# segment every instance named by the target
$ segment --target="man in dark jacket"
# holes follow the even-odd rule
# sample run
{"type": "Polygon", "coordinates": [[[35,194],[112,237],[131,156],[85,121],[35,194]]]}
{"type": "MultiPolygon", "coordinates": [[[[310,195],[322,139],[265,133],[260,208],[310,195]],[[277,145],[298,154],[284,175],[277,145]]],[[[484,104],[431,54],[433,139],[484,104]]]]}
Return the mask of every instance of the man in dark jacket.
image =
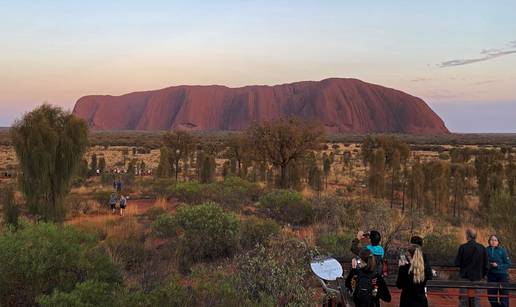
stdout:
{"type": "MultiPolygon", "coordinates": [[[[486,276],[488,265],[488,259],[486,250],[484,246],[476,242],[476,231],[470,228],[466,230],[466,235],[468,242],[460,246],[455,261],[455,265],[460,268],[460,276],[462,280],[473,281],[477,281],[481,280],[486,276]]],[[[468,306],[468,300],[467,296],[460,296],[460,302],[461,306],[468,306]]],[[[474,306],[480,306],[480,298],[476,295],[474,302],[474,306]]],[[[461,295],[466,293],[465,289],[461,289],[461,295]]],[[[477,294],[480,294],[480,290],[476,289],[477,294]]]]}

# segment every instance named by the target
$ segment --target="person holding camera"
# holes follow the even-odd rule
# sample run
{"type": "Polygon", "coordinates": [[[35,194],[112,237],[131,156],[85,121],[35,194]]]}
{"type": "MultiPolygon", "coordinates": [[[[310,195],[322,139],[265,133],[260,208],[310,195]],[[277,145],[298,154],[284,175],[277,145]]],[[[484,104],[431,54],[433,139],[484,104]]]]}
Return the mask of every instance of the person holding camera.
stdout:
{"type": "Polygon", "coordinates": [[[345,286],[352,294],[353,301],[356,307],[380,307],[380,300],[387,302],[391,302],[391,295],[385,281],[381,275],[377,273],[375,257],[369,248],[364,248],[358,252],[359,260],[357,263],[357,267],[351,269],[345,280],[345,286]]]}
{"type": "MultiPolygon", "coordinates": [[[[383,248],[380,244],[381,240],[381,234],[375,230],[368,231],[370,232],[359,231],[356,238],[352,240],[351,251],[357,256],[358,256],[362,248],[366,248],[370,250],[376,261],[376,272],[381,275],[383,275],[383,260],[385,252],[383,248]]],[[[356,262],[360,258],[356,257],[352,259],[352,267],[356,267],[356,262]]]]}
{"type": "Polygon", "coordinates": [[[403,252],[400,254],[399,265],[399,270],[396,282],[396,288],[401,289],[400,302],[400,307],[428,307],[428,303],[425,289],[428,278],[425,268],[425,264],[421,247],[413,243],[409,248],[407,252],[403,252]]]}

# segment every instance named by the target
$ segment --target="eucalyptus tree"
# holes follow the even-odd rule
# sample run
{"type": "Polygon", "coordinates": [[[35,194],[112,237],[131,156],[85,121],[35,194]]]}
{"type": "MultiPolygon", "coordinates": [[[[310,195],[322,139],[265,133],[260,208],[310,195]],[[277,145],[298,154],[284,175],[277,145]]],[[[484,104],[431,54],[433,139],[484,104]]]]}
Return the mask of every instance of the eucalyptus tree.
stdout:
{"type": "Polygon", "coordinates": [[[69,191],[71,180],[78,168],[88,145],[88,129],[86,123],[72,114],[64,111],[60,108],[45,104],[24,115],[22,119],[16,121],[10,131],[10,135],[14,146],[21,170],[21,175],[19,181],[20,189],[25,196],[29,210],[33,214],[40,216],[44,221],[61,221],[65,218],[66,209],[64,205],[65,198],[69,191]]]}

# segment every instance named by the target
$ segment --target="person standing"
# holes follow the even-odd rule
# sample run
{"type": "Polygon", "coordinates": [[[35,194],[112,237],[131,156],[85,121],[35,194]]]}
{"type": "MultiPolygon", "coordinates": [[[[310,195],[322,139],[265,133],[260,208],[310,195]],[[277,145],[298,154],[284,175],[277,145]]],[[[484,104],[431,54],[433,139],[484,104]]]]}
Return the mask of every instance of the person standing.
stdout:
{"type": "Polygon", "coordinates": [[[127,201],[126,197],[122,195],[120,198],[120,215],[123,216],[123,213],[126,207],[127,201]]]}
{"type": "MultiPolygon", "coordinates": [[[[423,256],[425,271],[425,276],[427,280],[429,280],[433,279],[433,270],[432,270],[430,262],[426,254],[423,252],[423,256]]],[[[423,238],[419,236],[412,236],[410,240],[410,243],[418,246],[423,250],[423,238]]]]}
{"type": "MultiPolygon", "coordinates": [[[[471,228],[466,230],[466,237],[468,242],[460,246],[455,261],[455,265],[460,268],[460,279],[467,281],[480,281],[486,276],[487,270],[487,253],[484,246],[476,242],[476,237],[477,235],[475,230],[471,228]]],[[[468,298],[466,295],[466,289],[460,289],[461,296],[460,297],[460,306],[468,306],[468,298]]],[[[476,289],[476,295],[474,299],[474,306],[480,307],[480,290],[476,289]]]]}
{"type": "Polygon", "coordinates": [[[356,307],[380,307],[380,300],[387,302],[391,302],[391,295],[385,281],[381,275],[377,273],[376,266],[376,259],[371,250],[367,248],[363,248],[359,253],[360,261],[356,268],[351,269],[345,281],[345,285],[348,290],[352,292],[353,301],[356,307]]]}
{"type": "MultiPolygon", "coordinates": [[[[488,242],[489,246],[487,247],[488,263],[488,269],[487,278],[488,282],[509,282],[508,268],[512,264],[506,249],[500,245],[500,241],[496,235],[490,235],[488,242]]],[[[509,297],[487,297],[492,307],[509,307],[509,297]]],[[[488,289],[488,295],[507,295],[510,293],[506,290],[500,289],[488,289]]]]}
{"type": "Polygon", "coordinates": [[[109,204],[113,214],[114,212],[115,214],[115,210],[117,201],[117,196],[115,192],[114,192],[110,194],[109,204]]]}
{"type": "MultiPolygon", "coordinates": [[[[351,250],[357,257],[359,253],[364,246],[371,251],[376,261],[376,270],[378,274],[383,275],[383,262],[385,253],[383,248],[380,244],[381,240],[381,235],[377,230],[372,230],[368,232],[359,231],[356,238],[352,240],[351,250]]],[[[354,257],[352,261],[352,265],[354,268],[356,262],[354,257]]]]}
{"type": "Polygon", "coordinates": [[[399,270],[396,282],[396,288],[401,289],[400,302],[400,307],[428,307],[428,303],[425,289],[428,278],[423,255],[420,246],[413,244],[409,248],[407,253],[400,255],[399,270]]]}

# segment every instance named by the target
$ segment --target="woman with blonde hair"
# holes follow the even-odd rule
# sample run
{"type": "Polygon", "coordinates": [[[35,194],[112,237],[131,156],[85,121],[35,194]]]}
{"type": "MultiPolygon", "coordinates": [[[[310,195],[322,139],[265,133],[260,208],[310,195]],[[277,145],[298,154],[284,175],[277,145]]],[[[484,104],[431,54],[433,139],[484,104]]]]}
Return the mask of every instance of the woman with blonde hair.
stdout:
{"type": "Polygon", "coordinates": [[[422,250],[418,245],[411,245],[407,253],[403,253],[400,255],[398,276],[396,283],[397,288],[401,289],[400,302],[400,307],[428,307],[428,302],[426,296],[425,289],[428,278],[425,273],[425,267],[422,250]]]}

